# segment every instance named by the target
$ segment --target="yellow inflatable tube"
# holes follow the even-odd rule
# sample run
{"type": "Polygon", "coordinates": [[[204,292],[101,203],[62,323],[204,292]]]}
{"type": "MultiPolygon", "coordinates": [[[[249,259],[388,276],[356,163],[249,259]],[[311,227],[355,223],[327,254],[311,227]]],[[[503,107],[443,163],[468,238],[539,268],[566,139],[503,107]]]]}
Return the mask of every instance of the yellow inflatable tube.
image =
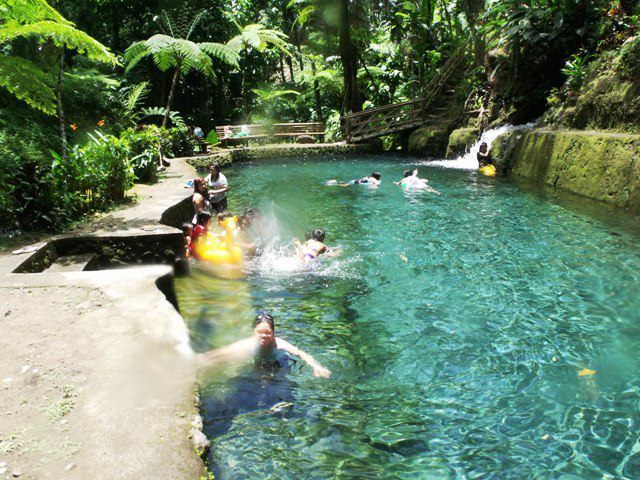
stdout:
{"type": "Polygon", "coordinates": [[[206,237],[201,239],[195,247],[197,257],[208,262],[218,265],[226,265],[243,266],[244,258],[242,250],[234,244],[234,239],[237,226],[237,221],[236,217],[229,217],[223,220],[222,225],[225,231],[223,239],[214,235],[209,232],[206,237]]]}
{"type": "Polygon", "coordinates": [[[497,173],[496,169],[493,165],[489,164],[488,164],[484,166],[480,168],[479,167],[479,172],[486,176],[491,177],[495,177],[497,173]]]}

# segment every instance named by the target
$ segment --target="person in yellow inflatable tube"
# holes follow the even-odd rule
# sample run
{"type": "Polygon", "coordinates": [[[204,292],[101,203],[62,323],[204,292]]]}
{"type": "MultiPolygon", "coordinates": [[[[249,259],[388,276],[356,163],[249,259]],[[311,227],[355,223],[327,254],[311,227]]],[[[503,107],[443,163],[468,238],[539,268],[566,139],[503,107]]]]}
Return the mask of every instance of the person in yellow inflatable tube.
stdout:
{"type": "Polygon", "coordinates": [[[479,172],[486,176],[492,177],[496,175],[497,171],[493,163],[491,153],[486,142],[483,142],[480,146],[477,154],[477,158],[479,165],[479,172]]]}
{"type": "Polygon", "coordinates": [[[218,224],[222,227],[223,231],[222,235],[216,235],[211,232],[207,232],[205,236],[201,237],[195,247],[196,256],[198,258],[217,265],[231,265],[242,266],[244,258],[242,250],[239,246],[235,244],[235,233],[237,229],[238,222],[235,216],[220,215],[218,219],[218,224]]]}

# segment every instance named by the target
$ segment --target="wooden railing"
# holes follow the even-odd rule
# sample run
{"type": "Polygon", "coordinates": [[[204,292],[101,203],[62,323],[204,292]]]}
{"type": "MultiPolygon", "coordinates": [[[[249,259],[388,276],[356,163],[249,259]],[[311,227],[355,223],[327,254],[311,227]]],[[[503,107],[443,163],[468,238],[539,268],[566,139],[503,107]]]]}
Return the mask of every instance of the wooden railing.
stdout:
{"type": "Polygon", "coordinates": [[[341,117],[345,138],[348,143],[354,143],[419,127],[427,120],[429,112],[428,108],[442,88],[458,69],[464,66],[466,45],[462,45],[438,71],[424,89],[423,96],[418,99],[369,109],[341,117]]]}

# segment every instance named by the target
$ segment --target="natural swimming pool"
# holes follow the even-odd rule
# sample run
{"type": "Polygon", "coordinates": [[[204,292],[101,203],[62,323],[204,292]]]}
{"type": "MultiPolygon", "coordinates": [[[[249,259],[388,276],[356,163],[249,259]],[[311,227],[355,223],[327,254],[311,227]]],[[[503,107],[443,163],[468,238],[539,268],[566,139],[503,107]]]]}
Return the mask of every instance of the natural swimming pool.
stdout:
{"type": "Polygon", "coordinates": [[[363,157],[314,160],[293,160],[238,164],[229,173],[231,211],[255,205],[276,220],[283,242],[317,225],[327,230],[326,244],[342,246],[342,257],[324,260],[315,271],[292,271],[280,252],[270,252],[242,279],[224,281],[200,272],[175,281],[180,308],[192,331],[194,348],[200,352],[249,335],[251,319],[260,308],[274,313],[277,334],[310,353],[334,372],[329,380],[313,378],[310,369],[299,365],[273,376],[244,373],[230,379],[208,379],[202,389],[206,433],[212,440],[210,460],[217,479],[260,479],[395,478],[418,479],[495,478],[640,478],[640,294],[640,231],[636,219],[598,204],[530,188],[509,180],[484,178],[473,172],[421,167],[421,172],[442,195],[402,191],[391,183],[420,161],[406,158],[363,157]],[[384,183],[378,188],[324,186],[326,179],[354,179],[377,169],[384,183]],[[578,376],[586,368],[597,371],[592,375],[578,376]]]}

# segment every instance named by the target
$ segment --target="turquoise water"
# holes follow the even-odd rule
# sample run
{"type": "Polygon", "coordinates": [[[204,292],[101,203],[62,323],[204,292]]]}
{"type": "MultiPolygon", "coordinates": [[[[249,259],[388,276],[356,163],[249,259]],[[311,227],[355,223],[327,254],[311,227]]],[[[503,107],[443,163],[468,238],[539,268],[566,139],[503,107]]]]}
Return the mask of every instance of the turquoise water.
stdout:
{"type": "Polygon", "coordinates": [[[485,178],[473,172],[421,167],[421,171],[443,195],[404,192],[390,182],[418,163],[406,158],[370,158],[244,163],[229,171],[232,210],[258,205],[277,227],[282,243],[314,226],[326,228],[328,245],[342,247],[341,257],[324,259],[314,271],[295,270],[281,250],[270,250],[239,280],[217,279],[201,272],[177,281],[178,301],[192,330],[194,347],[200,352],[249,335],[251,319],[260,308],[274,313],[278,335],[312,354],[334,373],[328,380],[314,378],[309,368],[297,364],[290,370],[268,375],[244,371],[231,378],[206,378],[202,390],[206,433],[213,439],[209,461],[217,479],[504,479],[508,478],[567,479],[640,478],[640,253],[638,220],[598,204],[535,189],[506,180],[485,178]],[[379,170],[384,181],[380,188],[324,186],[325,180],[354,178],[379,170]],[[585,367],[597,371],[592,375],[578,376],[585,367]],[[268,410],[276,403],[285,401],[284,407],[268,410]]]}

